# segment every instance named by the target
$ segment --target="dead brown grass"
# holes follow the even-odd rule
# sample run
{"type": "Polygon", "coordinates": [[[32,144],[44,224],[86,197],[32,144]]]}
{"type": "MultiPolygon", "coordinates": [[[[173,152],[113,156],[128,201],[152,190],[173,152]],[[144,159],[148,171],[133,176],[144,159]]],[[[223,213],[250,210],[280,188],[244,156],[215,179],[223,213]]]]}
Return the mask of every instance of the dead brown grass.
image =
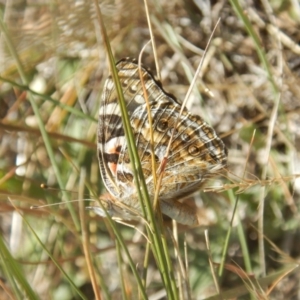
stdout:
{"type": "MultiPolygon", "coordinates": [[[[300,110],[299,7],[293,2],[270,2],[271,12],[263,2],[255,2],[242,7],[259,39],[260,49],[265,53],[269,67],[263,65],[252,37],[230,3],[223,1],[163,1],[149,3],[150,18],[153,28],[162,83],[166,90],[183,100],[213,28],[219,18],[221,20],[208,51],[197,88],[187,104],[191,111],[204,117],[223,138],[229,150],[228,175],[220,180],[210,182],[205,193],[195,196],[195,203],[209,228],[212,258],[215,263],[220,263],[225,236],[230,225],[234,198],[240,195],[236,213],[240,221],[234,222],[227,252],[225,274],[219,282],[222,291],[241,285],[253,294],[253,298],[296,299],[299,294],[299,268],[285,276],[269,294],[267,288],[275,279],[260,288],[244,279],[265,277],[299,261],[299,173],[300,110]],[[247,269],[238,224],[243,229],[253,273],[240,276],[247,269]],[[281,262],[282,253],[274,251],[265,236],[287,255],[281,262]],[[268,72],[270,72],[278,92],[274,88],[268,72]]],[[[62,273],[55,267],[8,201],[8,196],[34,227],[44,244],[89,300],[93,297],[85,291],[90,289],[90,280],[84,259],[79,226],[65,209],[50,208],[45,211],[27,210],[32,205],[57,202],[78,198],[77,194],[63,195],[56,191],[39,189],[41,183],[58,187],[57,179],[38,128],[36,117],[28,100],[29,89],[36,91],[34,96],[51,142],[66,190],[78,192],[79,170],[83,166],[87,171],[88,181],[99,195],[101,190],[95,140],[96,124],[90,117],[96,119],[102,88],[109,71],[92,2],[67,0],[62,2],[40,1],[2,5],[3,17],[10,38],[30,83],[29,87],[21,81],[15,57],[9,51],[2,34],[0,48],[0,116],[0,211],[1,231],[13,254],[21,263],[31,285],[41,299],[46,298],[50,290],[53,299],[71,299],[73,292],[62,273]],[[61,107],[61,102],[75,109],[71,112],[61,107]]],[[[150,40],[143,2],[131,0],[116,3],[106,1],[100,3],[110,41],[116,60],[129,56],[137,58],[143,45],[150,40]]],[[[103,298],[120,299],[121,294],[119,273],[121,269],[128,299],[134,299],[137,294],[134,278],[124,262],[120,269],[111,235],[101,218],[91,216],[86,218],[91,238],[91,247],[103,298]],[[102,291],[105,285],[109,291],[107,295],[102,291]]],[[[192,297],[196,299],[205,298],[215,293],[202,228],[185,229],[185,235],[179,233],[179,249],[183,249],[183,235],[188,244],[189,279],[192,297]]],[[[145,240],[139,232],[122,226],[120,230],[127,241],[133,260],[141,271],[145,250],[145,240]]],[[[153,259],[149,260],[147,293],[149,297],[162,290],[160,278],[153,259]]],[[[143,64],[154,70],[153,50],[148,46],[143,57],[143,64]]],[[[0,272],[4,296],[5,274],[0,272]]],[[[75,215],[80,216],[75,205],[75,215]]]]}

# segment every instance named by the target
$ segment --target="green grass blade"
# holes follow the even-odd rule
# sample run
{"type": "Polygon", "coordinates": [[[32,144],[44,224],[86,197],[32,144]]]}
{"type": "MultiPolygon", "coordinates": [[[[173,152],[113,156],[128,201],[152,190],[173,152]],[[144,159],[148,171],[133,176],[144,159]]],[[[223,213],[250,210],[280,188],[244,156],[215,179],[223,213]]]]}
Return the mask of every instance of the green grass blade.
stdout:
{"type": "Polygon", "coordinates": [[[12,289],[14,290],[14,294],[18,299],[22,299],[26,298],[34,300],[38,300],[39,299],[29,284],[25,276],[24,275],[20,265],[15,260],[6,246],[3,239],[3,237],[0,233],[0,258],[1,258],[0,262],[2,269],[6,276],[10,284],[12,289]]]}
{"type": "Polygon", "coordinates": [[[61,266],[61,264],[55,260],[50,251],[45,246],[36,233],[33,228],[30,224],[26,219],[27,218],[23,218],[24,222],[26,223],[28,227],[35,237],[36,239],[43,249],[48,255],[55,265],[65,277],[68,282],[69,282],[73,289],[81,298],[82,299],[86,300],[86,298],[82,293],[76,286],[72,280],[64,270],[61,266]]]}
{"type": "Polygon", "coordinates": [[[112,74],[118,95],[126,137],[129,150],[130,159],[133,164],[134,177],[136,182],[138,192],[141,205],[145,218],[149,221],[153,234],[148,229],[148,236],[149,236],[154,254],[159,266],[161,274],[169,299],[178,299],[178,292],[171,263],[170,262],[170,256],[167,247],[163,247],[162,236],[163,228],[159,228],[152,207],[149,197],[142,170],[131,127],[127,111],[122,89],[118,76],[113,56],[101,14],[100,8],[97,5],[98,14],[98,18],[101,24],[102,35],[109,59],[112,74]],[[146,208],[144,211],[144,204],[146,208]]]}
{"type": "MultiPolygon", "coordinates": [[[[55,155],[50,140],[40,113],[39,108],[32,94],[28,92],[28,99],[31,105],[37,120],[38,125],[43,139],[44,143],[56,177],[58,183],[63,195],[63,200],[68,199],[68,194],[64,191],[65,185],[61,177],[60,169],[55,158],[55,155]]],[[[7,46],[10,51],[16,62],[19,73],[21,78],[24,85],[28,86],[29,82],[23,68],[22,64],[11,40],[10,36],[2,19],[0,17],[0,27],[4,35],[7,46]]],[[[75,213],[75,212],[71,203],[67,201],[66,204],[69,210],[77,230],[79,231],[80,227],[78,218],[75,213]]]]}

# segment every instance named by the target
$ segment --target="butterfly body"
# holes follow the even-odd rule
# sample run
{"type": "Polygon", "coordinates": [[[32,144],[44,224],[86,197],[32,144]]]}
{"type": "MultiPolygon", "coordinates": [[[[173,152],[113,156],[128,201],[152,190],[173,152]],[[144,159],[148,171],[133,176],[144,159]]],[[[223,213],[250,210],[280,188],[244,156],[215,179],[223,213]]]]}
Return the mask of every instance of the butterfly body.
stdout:
{"type": "MultiPolygon", "coordinates": [[[[226,166],[227,156],[227,151],[224,144],[211,127],[202,120],[199,116],[193,115],[185,108],[181,111],[181,106],[173,96],[165,92],[161,86],[145,68],[141,67],[142,74],[152,121],[152,127],[150,127],[146,98],[143,91],[143,86],[139,74],[139,66],[134,60],[124,59],[116,65],[126,104],[129,117],[150,199],[153,200],[155,192],[153,174],[159,176],[163,162],[167,160],[164,168],[162,181],[159,191],[159,202],[163,213],[184,224],[193,224],[197,222],[196,216],[190,216],[181,205],[178,200],[191,194],[199,189],[207,179],[217,173],[226,166]],[[171,146],[167,154],[167,147],[172,137],[171,146]],[[152,160],[152,150],[155,159],[154,170],[152,160]],[[151,133],[153,138],[153,145],[151,145],[151,133]]],[[[99,112],[98,135],[98,141],[97,145],[100,168],[103,181],[113,200],[113,205],[120,205],[136,211],[141,212],[139,200],[137,196],[136,186],[124,131],[117,93],[112,77],[110,75],[105,84],[99,112]]],[[[129,220],[131,214],[128,212],[129,220]]]]}

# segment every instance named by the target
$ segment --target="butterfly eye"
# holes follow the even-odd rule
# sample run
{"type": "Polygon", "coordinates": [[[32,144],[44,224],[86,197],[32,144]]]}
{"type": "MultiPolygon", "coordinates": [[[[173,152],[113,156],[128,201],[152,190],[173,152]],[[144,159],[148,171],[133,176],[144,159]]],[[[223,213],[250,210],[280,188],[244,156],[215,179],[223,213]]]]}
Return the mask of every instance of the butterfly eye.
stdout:
{"type": "Polygon", "coordinates": [[[191,145],[190,147],[189,145],[188,152],[190,155],[195,157],[199,155],[201,151],[200,152],[200,148],[194,145],[191,145]]]}
{"type": "Polygon", "coordinates": [[[156,129],[157,127],[157,130],[161,132],[165,132],[168,128],[168,121],[165,119],[161,119],[158,123],[156,129]]]}

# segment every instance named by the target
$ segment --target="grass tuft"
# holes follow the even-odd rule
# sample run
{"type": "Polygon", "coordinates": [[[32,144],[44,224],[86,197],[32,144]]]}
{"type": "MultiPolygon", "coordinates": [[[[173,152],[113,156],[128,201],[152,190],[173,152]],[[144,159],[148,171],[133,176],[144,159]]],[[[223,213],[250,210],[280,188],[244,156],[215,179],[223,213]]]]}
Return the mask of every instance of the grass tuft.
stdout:
{"type": "MultiPolygon", "coordinates": [[[[264,1],[247,6],[237,1],[194,2],[147,1],[147,8],[135,1],[107,2],[66,0],[59,3],[44,1],[5,4],[0,7],[0,202],[0,299],[148,299],[226,299],[234,297],[241,299],[296,299],[299,292],[299,173],[299,117],[300,71],[299,66],[300,14],[296,3],[264,1]],[[141,189],[140,201],[145,204],[144,224],[132,221],[128,226],[95,215],[84,209],[88,199],[95,202],[105,191],[100,176],[96,149],[97,119],[104,82],[111,71],[117,83],[115,61],[128,56],[136,59],[151,37],[153,47],[144,48],[141,63],[158,72],[164,88],[183,102],[210,37],[211,43],[204,59],[200,74],[186,105],[192,113],[201,115],[221,136],[229,151],[227,173],[209,182],[202,191],[183,201],[189,203],[199,214],[203,226],[194,228],[174,224],[166,218],[161,221],[152,210],[124,105],[123,118],[139,185],[141,189]],[[212,37],[211,33],[220,17],[220,23],[212,37]],[[45,204],[58,205],[32,209],[45,204]],[[95,8],[99,3],[101,15],[95,8]],[[50,188],[39,188],[42,183],[50,188]]],[[[119,98],[122,99],[122,90],[119,85],[119,98]]]]}

